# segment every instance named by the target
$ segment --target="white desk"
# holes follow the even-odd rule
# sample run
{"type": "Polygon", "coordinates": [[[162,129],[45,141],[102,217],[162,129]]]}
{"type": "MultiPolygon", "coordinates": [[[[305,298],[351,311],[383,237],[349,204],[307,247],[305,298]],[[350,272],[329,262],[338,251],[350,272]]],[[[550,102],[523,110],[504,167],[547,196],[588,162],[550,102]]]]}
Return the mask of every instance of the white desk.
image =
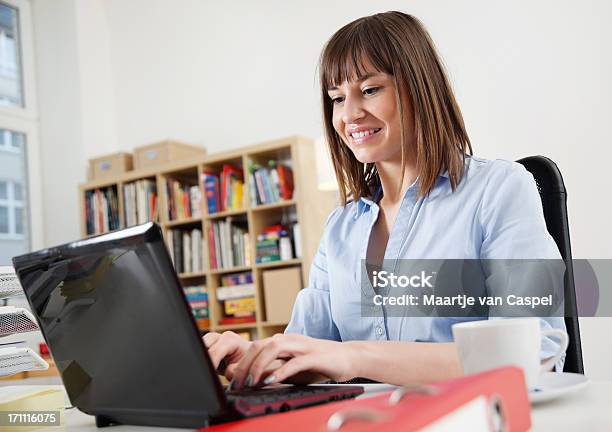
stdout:
{"type": "MultiPolygon", "coordinates": [[[[586,388],[575,393],[555,400],[533,406],[532,413],[532,430],[536,432],[541,431],[566,431],[607,432],[612,431],[612,381],[591,381],[586,388]]],[[[93,417],[82,413],[76,409],[66,410],[66,430],[93,431],[99,432],[106,429],[96,429],[93,417]]],[[[111,427],[107,432],[136,431],[146,432],[177,431],[185,431],[185,429],[169,429],[128,426],[111,427]]],[[[40,378],[20,381],[10,381],[3,383],[7,385],[30,384],[58,384],[60,379],[44,379],[40,378]]],[[[366,394],[360,397],[366,397],[380,391],[392,389],[392,386],[380,385],[366,386],[366,394]]]]}

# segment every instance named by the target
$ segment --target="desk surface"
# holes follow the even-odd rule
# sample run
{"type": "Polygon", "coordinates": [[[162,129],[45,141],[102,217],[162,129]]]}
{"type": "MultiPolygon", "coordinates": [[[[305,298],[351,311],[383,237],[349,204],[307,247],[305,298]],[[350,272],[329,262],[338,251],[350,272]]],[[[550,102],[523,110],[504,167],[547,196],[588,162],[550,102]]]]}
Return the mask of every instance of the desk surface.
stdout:
{"type": "MultiPolygon", "coordinates": [[[[533,431],[573,431],[582,430],[590,432],[608,431],[612,430],[612,381],[591,381],[586,388],[569,395],[544,403],[534,405],[532,411],[532,419],[533,431]]],[[[99,431],[95,426],[94,418],[82,413],[76,409],[71,409],[66,412],[66,430],[99,431]]],[[[164,431],[185,431],[185,429],[168,429],[131,426],[112,427],[112,432],[131,431],[153,432],[164,431]]],[[[38,378],[20,381],[9,381],[4,385],[35,384],[59,384],[59,378],[49,379],[38,378]]],[[[393,386],[383,385],[366,385],[366,393],[362,397],[374,395],[381,391],[393,390],[393,386]]]]}

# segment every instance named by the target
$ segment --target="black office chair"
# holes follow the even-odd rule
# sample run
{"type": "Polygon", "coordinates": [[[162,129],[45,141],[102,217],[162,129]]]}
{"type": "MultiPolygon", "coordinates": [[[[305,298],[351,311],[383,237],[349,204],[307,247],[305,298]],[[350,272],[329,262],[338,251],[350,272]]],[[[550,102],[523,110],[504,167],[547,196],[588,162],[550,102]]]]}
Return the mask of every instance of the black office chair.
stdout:
{"type": "Polygon", "coordinates": [[[565,186],[560,172],[556,164],[551,160],[543,156],[531,156],[516,161],[525,167],[534,176],[542,202],[544,215],[548,231],[555,241],[566,265],[565,280],[565,319],[566,329],[569,336],[569,342],[564,367],[564,372],[584,373],[576,298],[572,259],[566,201],[567,197],[565,186]]]}

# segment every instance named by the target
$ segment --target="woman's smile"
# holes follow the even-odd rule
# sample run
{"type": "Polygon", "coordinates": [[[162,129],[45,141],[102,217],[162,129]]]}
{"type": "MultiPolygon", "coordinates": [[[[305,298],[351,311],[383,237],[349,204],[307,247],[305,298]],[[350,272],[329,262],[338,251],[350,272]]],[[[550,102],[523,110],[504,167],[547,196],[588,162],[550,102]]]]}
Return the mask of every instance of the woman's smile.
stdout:
{"type": "Polygon", "coordinates": [[[376,128],[358,127],[350,131],[348,135],[351,143],[355,145],[360,145],[365,143],[375,138],[378,133],[383,129],[381,128],[376,128]]]}

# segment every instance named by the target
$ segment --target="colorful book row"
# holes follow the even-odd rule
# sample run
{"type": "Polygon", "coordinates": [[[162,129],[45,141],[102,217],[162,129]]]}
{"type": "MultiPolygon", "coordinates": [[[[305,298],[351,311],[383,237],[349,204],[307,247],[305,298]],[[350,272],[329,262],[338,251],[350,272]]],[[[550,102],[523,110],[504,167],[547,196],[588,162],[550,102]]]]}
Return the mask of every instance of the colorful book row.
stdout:
{"type": "Polygon", "coordinates": [[[168,200],[168,216],[169,220],[177,220],[201,217],[201,211],[202,199],[200,186],[187,184],[175,180],[166,179],[166,188],[168,200]]]}
{"type": "Polygon", "coordinates": [[[86,229],[87,235],[100,234],[121,228],[120,227],[118,204],[118,199],[116,189],[112,187],[92,190],[85,192],[84,208],[86,224],[86,229]]]}
{"type": "Polygon", "coordinates": [[[207,290],[205,286],[189,286],[184,288],[185,295],[194,315],[197,320],[205,319],[209,319],[209,313],[208,294],[207,290]]]}
{"type": "Polygon", "coordinates": [[[211,269],[230,268],[234,267],[251,265],[250,242],[250,238],[247,228],[236,224],[230,216],[224,220],[212,222],[208,225],[208,235],[210,262],[211,269]]]}
{"type": "Polygon", "coordinates": [[[203,271],[203,242],[202,231],[196,228],[191,230],[183,229],[175,229],[169,230],[166,238],[169,251],[177,273],[197,273],[203,271]]]}
{"type": "Polygon", "coordinates": [[[244,184],[242,170],[232,165],[224,164],[221,173],[205,172],[202,175],[202,182],[204,186],[208,214],[213,214],[219,212],[233,210],[239,210],[244,208],[244,184]]]}
{"type": "Polygon", "coordinates": [[[123,185],[123,191],[124,213],[126,226],[131,226],[157,220],[157,189],[155,180],[145,179],[123,185]]]}
{"type": "Polygon", "coordinates": [[[287,166],[274,161],[269,161],[268,167],[264,167],[258,164],[252,163],[249,166],[249,185],[251,192],[251,206],[275,203],[284,200],[291,200],[293,197],[294,186],[292,169],[287,166]]]}

